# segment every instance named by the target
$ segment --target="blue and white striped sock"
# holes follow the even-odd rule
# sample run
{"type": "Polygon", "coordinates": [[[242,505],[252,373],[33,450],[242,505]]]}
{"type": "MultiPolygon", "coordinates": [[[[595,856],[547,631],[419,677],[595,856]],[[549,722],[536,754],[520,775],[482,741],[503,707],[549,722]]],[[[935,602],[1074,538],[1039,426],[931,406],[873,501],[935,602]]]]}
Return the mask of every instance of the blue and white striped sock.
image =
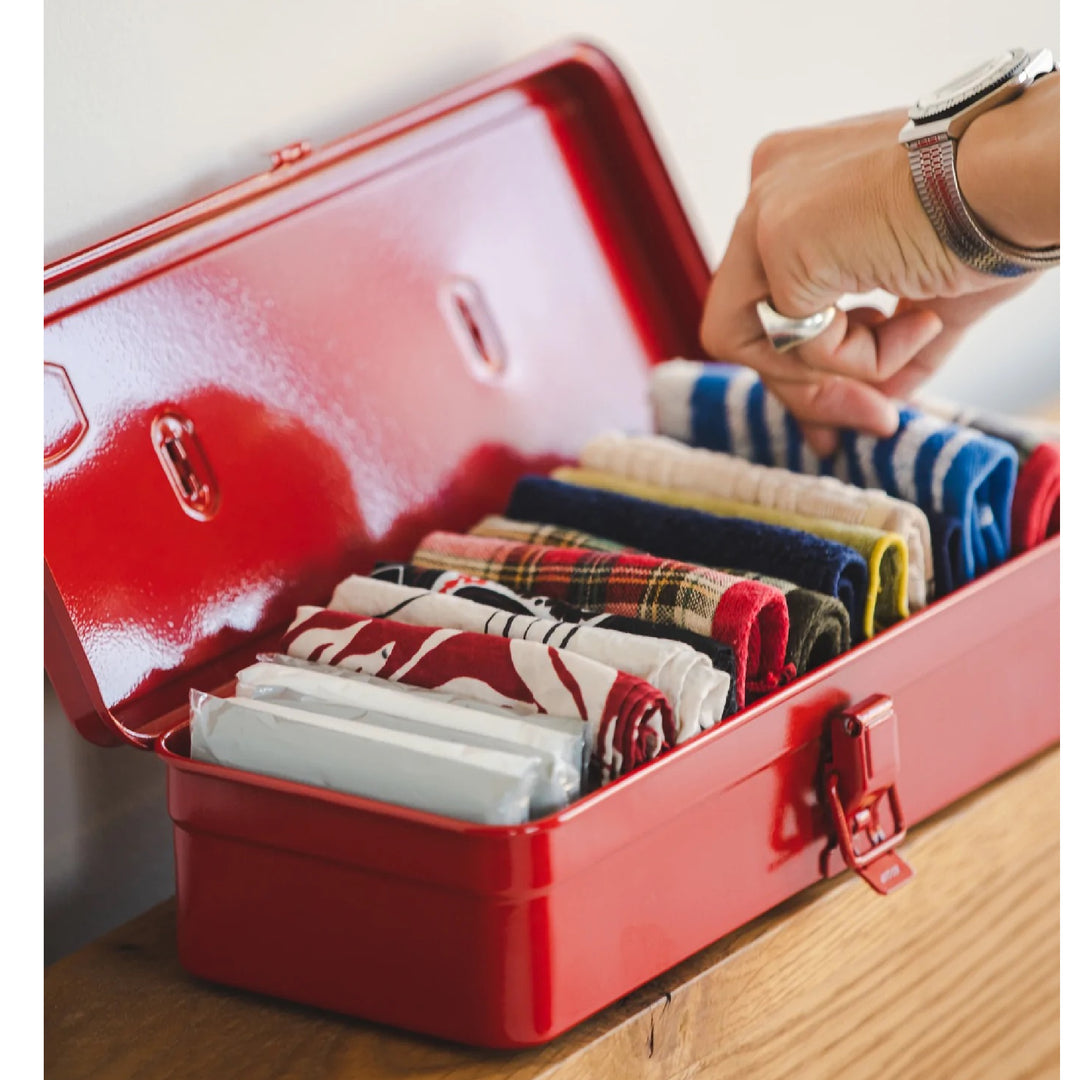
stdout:
{"type": "Polygon", "coordinates": [[[1009,522],[1018,461],[1015,449],[1004,441],[906,407],[901,409],[898,433],[884,440],[849,430],[841,432],[840,450],[829,459],[819,459],[806,445],[795,419],[765,388],[756,372],[742,366],[677,360],[656,366],[652,380],[652,396],[659,432],[697,446],[722,451],[760,464],[783,467],[794,472],[829,475],[864,488],[877,488],[919,506],[926,512],[958,520],[961,536],[959,565],[954,566],[954,585],[962,584],[1005,560],[1009,550],[1009,522]]]}

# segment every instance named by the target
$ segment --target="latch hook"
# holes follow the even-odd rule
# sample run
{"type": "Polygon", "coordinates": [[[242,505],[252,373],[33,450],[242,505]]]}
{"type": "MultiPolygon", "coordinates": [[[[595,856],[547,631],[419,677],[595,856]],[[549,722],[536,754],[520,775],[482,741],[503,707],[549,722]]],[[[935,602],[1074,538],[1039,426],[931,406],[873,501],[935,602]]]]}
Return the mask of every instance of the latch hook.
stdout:
{"type": "MultiPolygon", "coordinates": [[[[892,699],[878,693],[833,717],[830,732],[829,759],[824,770],[824,794],[839,852],[845,865],[857,873],[882,895],[892,892],[914,876],[914,871],[896,850],[906,834],[906,827],[897,789],[899,766],[899,747],[892,699]],[[888,800],[892,831],[887,834],[881,822],[882,800],[888,800]]],[[[837,848],[829,848],[825,854],[825,872],[829,873],[829,863],[837,848]]]]}

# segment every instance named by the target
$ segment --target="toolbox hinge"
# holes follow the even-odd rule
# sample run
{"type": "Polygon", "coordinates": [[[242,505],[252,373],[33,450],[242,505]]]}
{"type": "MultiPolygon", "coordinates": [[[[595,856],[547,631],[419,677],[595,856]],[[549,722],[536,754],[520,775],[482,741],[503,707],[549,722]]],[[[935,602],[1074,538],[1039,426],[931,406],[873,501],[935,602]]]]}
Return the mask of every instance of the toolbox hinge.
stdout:
{"type": "Polygon", "coordinates": [[[878,693],[834,716],[830,723],[823,776],[824,799],[833,831],[833,842],[823,855],[823,872],[828,876],[839,871],[840,862],[856,872],[880,894],[889,894],[914,876],[914,871],[895,849],[905,837],[906,828],[897,788],[899,769],[899,744],[896,718],[891,697],[878,693]],[[881,816],[887,802],[890,821],[883,823],[881,816]]]}

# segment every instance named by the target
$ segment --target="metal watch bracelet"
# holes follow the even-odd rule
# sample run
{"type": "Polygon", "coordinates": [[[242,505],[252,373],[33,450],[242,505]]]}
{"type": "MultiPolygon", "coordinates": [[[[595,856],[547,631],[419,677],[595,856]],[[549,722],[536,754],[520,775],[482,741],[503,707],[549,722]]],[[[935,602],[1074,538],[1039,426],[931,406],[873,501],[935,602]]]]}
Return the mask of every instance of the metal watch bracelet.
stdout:
{"type": "Polygon", "coordinates": [[[942,132],[909,142],[908,153],[912,173],[921,202],[938,235],[961,260],[978,271],[995,276],[1012,277],[1058,265],[1060,261],[1060,246],[1038,249],[1020,248],[989,234],[974,217],[960,191],[955,164],[955,141],[946,133],[942,132]]]}

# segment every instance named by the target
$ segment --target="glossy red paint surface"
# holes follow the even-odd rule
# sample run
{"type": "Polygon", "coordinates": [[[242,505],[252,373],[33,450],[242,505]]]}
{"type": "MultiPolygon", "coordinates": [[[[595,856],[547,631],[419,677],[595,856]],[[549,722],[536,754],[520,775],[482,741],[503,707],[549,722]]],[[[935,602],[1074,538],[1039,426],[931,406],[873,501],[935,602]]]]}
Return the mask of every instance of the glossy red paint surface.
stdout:
{"type": "MultiPolygon", "coordinates": [[[[644,375],[649,362],[694,348],[706,267],[632,99],[610,63],[589,49],[549,53],[295,162],[178,215],[49,271],[47,360],[66,371],[88,425],[82,434],[62,384],[46,454],[47,656],[63,702],[88,738],[142,742],[177,720],[189,684],[216,687],[277,631],[298,599],[319,599],[345,571],[406,552],[425,528],[464,526],[499,503],[522,469],[573,453],[597,430],[648,426],[644,375]],[[185,450],[162,459],[161,417],[185,450]],[[185,452],[199,481],[183,482],[185,452]]],[[[160,740],[175,831],[180,956],[187,969],[206,978],[469,1043],[513,1047],[545,1041],[841,865],[821,799],[823,734],[838,711],[881,692],[894,702],[904,814],[914,823],[1058,739],[1059,542],[1054,539],[559,815],[519,828],[485,828],[190,761],[182,722],[160,740]]]]}
{"type": "Polygon", "coordinates": [[[643,430],[649,425],[645,372],[650,361],[695,348],[696,314],[707,278],[704,260],[636,108],[615,69],[597,52],[581,48],[552,53],[320,151],[47,271],[45,541],[49,674],[80,731],[100,743],[152,735],[193,685],[217,686],[283,627],[299,603],[325,599],[343,574],[407,553],[432,527],[463,527],[502,504],[519,473],[563,459],[605,426],[643,430]],[[187,432],[180,465],[164,457],[162,425],[187,432]],[[191,469],[210,490],[185,496],[180,473],[191,469]]]}

